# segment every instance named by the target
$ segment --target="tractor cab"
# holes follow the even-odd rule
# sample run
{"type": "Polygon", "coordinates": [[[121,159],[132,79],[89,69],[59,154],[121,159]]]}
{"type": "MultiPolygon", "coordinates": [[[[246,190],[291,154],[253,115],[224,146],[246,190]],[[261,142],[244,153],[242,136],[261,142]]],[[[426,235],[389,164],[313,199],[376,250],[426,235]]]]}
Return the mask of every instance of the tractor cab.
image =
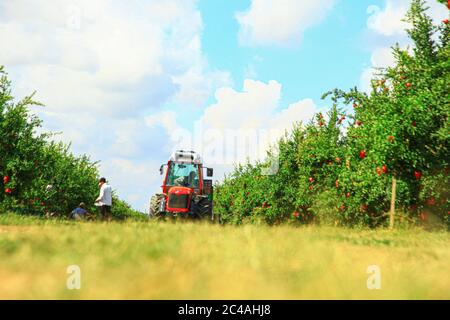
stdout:
{"type": "Polygon", "coordinates": [[[158,194],[152,197],[150,208],[150,215],[173,214],[185,214],[197,217],[212,214],[212,180],[203,178],[204,174],[208,177],[212,177],[213,173],[213,169],[203,167],[202,160],[199,154],[193,151],[188,151],[178,150],[171,155],[167,164],[161,165],[160,172],[164,177],[162,188],[162,194],[158,194]]]}
{"type": "Polygon", "coordinates": [[[170,158],[167,165],[162,165],[160,170],[161,174],[164,172],[164,167],[166,167],[164,183],[162,187],[165,194],[173,187],[185,187],[190,188],[198,194],[202,194],[202,182],[203,170],[201,157],[196,153],[192,151],[184,151],[180,150],[175,152],[170,158]]]}
{"type": "Polygon", "coordinates": [[[166,186],[182,186],[191,188],[196,190],[199,189],[200,185],[199,181],[200,177],[199,171],[200,171],[199,165],[172,162],[169,166],[169,169],[167,175],[166,186]]]}

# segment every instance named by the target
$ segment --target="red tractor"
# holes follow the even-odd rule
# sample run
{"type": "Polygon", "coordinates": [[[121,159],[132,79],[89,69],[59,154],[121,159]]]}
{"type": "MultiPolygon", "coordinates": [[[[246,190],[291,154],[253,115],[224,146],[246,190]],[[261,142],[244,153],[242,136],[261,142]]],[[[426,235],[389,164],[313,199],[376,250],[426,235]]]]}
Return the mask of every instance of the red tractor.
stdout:
{"type": "Polygon", "coordinates": [[[165,217],[167,216],[172,217],[176,216],[189,217],[196,219],[213,219],[213,191],[212,180],[203,178],[205,168],[207,177],[213,177],[213,169],[204,167],[200,155],[193,151],[189,151],[177,150],[170,158],[167,164],[161,165],[160,174],[164,176],[164,181],[162,187],[162,193],[156,194],[151,198],[149,214],[150,218],[165,217]]]}

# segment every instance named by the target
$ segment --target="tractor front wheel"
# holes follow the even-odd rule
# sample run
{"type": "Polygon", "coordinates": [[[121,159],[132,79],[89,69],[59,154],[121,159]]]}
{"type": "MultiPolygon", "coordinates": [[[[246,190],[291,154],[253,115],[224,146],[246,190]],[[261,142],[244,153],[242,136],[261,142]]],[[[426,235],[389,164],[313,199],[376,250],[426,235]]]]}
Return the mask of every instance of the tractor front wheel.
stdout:
{"type": "Polygon", "coordinates": [[[163,201],[164,199],[164,195],[162,194],[154,194],[156,195],[152,196],[150,203],[149,218],[153,218],[160,217],[161,215],[160,209],[163,201]]]}

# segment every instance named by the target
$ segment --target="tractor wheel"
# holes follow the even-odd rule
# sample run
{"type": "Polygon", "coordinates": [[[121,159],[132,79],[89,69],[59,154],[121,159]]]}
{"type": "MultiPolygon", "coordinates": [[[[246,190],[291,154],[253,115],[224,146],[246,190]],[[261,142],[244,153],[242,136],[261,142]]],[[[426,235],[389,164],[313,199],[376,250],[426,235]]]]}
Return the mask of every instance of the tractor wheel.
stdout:
{"type": "Polygon", "coordinates": [[[155,218],[160,216],[161,215],[160,211],[160,207],[162,202],[164,199],[164,195],[160,194],[154,194],[156,195],[152,196],[150,203],[149,218],[155,218]]]}
{"type": "Polygon", "coordinates": [[[212,216],[212,203],[208,199],[204,198],[200,200],[196,206],[194,211],[194,215],[196,219],[205,220],[211,220],[212,216]]]}

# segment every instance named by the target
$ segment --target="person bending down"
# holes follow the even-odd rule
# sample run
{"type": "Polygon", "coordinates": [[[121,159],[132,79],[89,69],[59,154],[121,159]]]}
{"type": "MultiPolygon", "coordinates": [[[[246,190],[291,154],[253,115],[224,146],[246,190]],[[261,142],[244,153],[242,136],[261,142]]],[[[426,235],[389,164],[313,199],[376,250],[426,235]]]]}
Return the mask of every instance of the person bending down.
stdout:
{"type": "Polygon", "coordinates": [[[82,203],[84,202],[80,203],[78,207],[73,210],[69,215],[69,219],[80,220],[81,220],[88,216],[89,214],[84,203],[82,203]]]}

